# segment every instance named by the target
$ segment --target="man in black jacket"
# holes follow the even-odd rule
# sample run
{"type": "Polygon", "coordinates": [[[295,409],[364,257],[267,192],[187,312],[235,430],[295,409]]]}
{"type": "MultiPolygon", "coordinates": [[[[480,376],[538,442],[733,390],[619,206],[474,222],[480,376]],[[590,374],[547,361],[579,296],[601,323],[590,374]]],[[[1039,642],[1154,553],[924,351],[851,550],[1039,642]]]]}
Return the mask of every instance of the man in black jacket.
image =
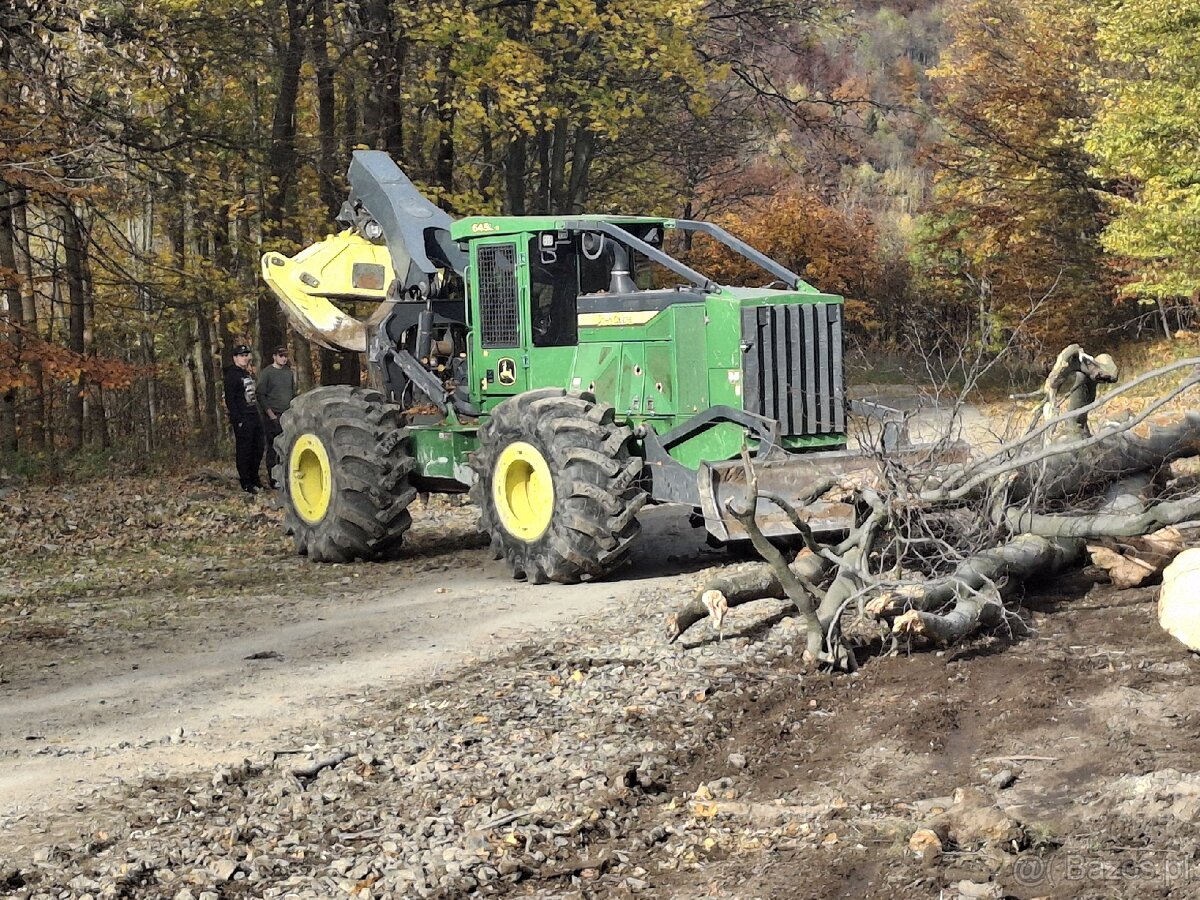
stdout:
{"type": "Polygon", "coordinates": [[[233,364],[224,368],[224,392],[228,414],[234,431],[236,450],[236,463],[242,491],[253,494],[262,489],[259,472],[264,453],[264,434],[256,400],[256,383],[250,370],[251,348],[243,343],[233,347],[233,364]]]}

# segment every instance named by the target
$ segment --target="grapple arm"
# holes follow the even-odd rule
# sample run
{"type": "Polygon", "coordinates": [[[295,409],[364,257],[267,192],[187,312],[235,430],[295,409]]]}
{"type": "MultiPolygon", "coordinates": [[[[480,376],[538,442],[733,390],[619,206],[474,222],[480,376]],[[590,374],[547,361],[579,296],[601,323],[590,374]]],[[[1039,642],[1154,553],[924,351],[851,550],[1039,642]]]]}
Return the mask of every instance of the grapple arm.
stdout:
{"type": "Polygon", "coordinates": [[[346,229],[308,247],[291,258],[274,251],[262,256],[262,276],[285,310],[293,328],[307,338],[332,350],[367,351],[367,331],[378,327],[398,300],[421,300],[437,292],[438,283],[447,269],[462,275],[467,257],[450,236],[451,216],[425,199],[387,154],[380,151],[354,151],[349,171],[350,195],[337,219],[346,229]],[[380,304],[365,323],[339,307],[336,301],[373,301],[380,304]]]}

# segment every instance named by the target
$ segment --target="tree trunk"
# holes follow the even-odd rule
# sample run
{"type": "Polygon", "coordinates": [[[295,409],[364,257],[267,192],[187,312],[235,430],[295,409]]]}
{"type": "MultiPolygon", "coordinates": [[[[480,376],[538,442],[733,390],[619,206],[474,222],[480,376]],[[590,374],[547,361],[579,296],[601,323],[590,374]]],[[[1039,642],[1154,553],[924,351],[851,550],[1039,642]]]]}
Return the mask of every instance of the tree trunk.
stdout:
{"type": "Polygon", "coordinates": [[[356,352],[341,353],[322,348],[320,350],[321,372],[321,385],[335,385],[340,384],[357,386],[361,384],[361,375],[360,354],[356,352]]]}
{"type": "Polygon", "coordinates": [[[1089,492],[1138,472],[1154,472],[1174,459],[1194,455],[1200,447],[1200,412],[1190,411],[1177,421],[1152,428],[1145,437],[1130,431],[1125,431],[1075,452],[1062,452],[1039,463],[1021,468],[1010,489],[1009,502],[1014,504],[1034,496],[1040,501],[1064,498],[1089,492]]]}
{"type": "MultiPolygon", "coordinates": [[[[0,279],[3,289],[0,293],[0,340],[10,343],[15,371],[8,373],[0,371],[0,375],[8,375],[5,381],[13,380],[20,375],[22,342],[21,326],[24,318],[23,305],[16,262],[12,210],[17,195],[6,189],[0,196],[0,279]]],[[[0,450],[15,453],[20,449],[19,444],[18,388],[13,384],[0,394],[0,450]]]]}
{"type": "Polygon", "coordinates": [[[535,205],[531,212],[535,214],[547,214],[551,212],[551,137],[550,132],[543,130],[537,134],[537,150],[539,169],[538,190],[535,205]]]}
{"type": "Polygon", "coordinates": [[[444,209],[450,209],[449,198],[453,191],[453,183],[455,152],[454,133],[456,110],[454,97],[457,84],[452,71],[453,55],[453,46],[448,46],[442,49],[439,59],[441,77],[437,98],[437,110],[438,130],[434,177],[443,194],[439,204],[444,209]]]}
{"type": "MultiPolygon", "coordinates": [[[[327,0],[319,0],[314,9],[311,42],[317,83],[319,140],[318,175],[320,196],[331,220],[335,218],[340,210],[342,197],[337,180],[337,163],[335,157],[337,144],[336,100],[333,68],[329,61],[327,29],[325,19],[327,15],[327,0]]],[[[357,377],[358,352],[337,353],[322,349],[322,374],[328,369],[354,369],[357,377]]],[[[308,352],[306,376],[311,383],[311,351],[308,352]]],[[[307,340],[302,338],[296,343],[308,348],[307,340]]],[[[359,383],[356,376],[354,384],[359,383]]]]}
{"type": "Polygon", "coordinates": [[[331,221],[335,218],[340,210],[341,192],[337,183],[337,130],[334,70],[329,58],[327,20],[330,14],[328,0],[319,0],[314,4],[310,41],[316,75],[319,141],[318,171],[319,193],[331,221]]]}
{"type": "MultiPolygon", "coordinates": [[[[81,264],[84,282],[85,310],[84,345],[84,358],[91,360],[95,354],[95,292],[92,278],[89,246],[90,228],[80,219],[81,264]]],[[[110,439],[104,393],[104,385],[100,382],[93,382],[90,388],[84,392],[85,411],[89,441],[105,449],[110,448],[110,439]]]]}
{"type": "Polygon", "coordinates": [[[554,214],[567,213],[564,186],[566,178],[568,121],[565,116],[561,116],[555,121],[551,139],[551,150],[548,161],[549,169],[549,213],[554,214]]]}
{"type": "Polygon", "coordinates": [[[292,367],[294,371],[295,387],[296,393],[301,393],[310,389],[313,385],[313,369],[311,345],[306,338],[293,330],[293,343],[294,349],[292,367]]]}
{"type": "MultiPolygon", "coordinates": [[[[14,197],[14,204],[11,210],[16,267],[19,275],[19,289],[22,294],[23,327],[27,335],[38,335],[38,318],[32,258],[30,250],[26,195],[22,188],[14,188],[11,193],[14,197]]],[[[28,376],[31,383],[27,400],[23,403],[19,423],[22,427],[22,437],[27,447],[35,451],[44,450],[49,440],[49,415],[46,409],[43,370],[40,360],[33,359],[28,362],[28,376]]]]}
{"type": "MultiPolygon", "coordinates": [[[[81,224],[71,204],[67,202],[62,205],[63,248],[68,292],[69,314],[68,347],[82,361],[86,349],[85,338],[87,300],[84,256],[85,252],[81,224]]],[[[86,389],[86,378],[82,370],[77,376],[67,405],[68,417],[67,433],[69,447],[74,450],[82,449],[84,441],[84,396],[86,389]]]]}
{"type": "Polygon", "coordinates": [[[359,142],[363,127],[360,117],[362,111],[359,102],[357,81],[351,75],[343,79],[342,124],[341,136],[342,141],[339,160],[349,160],[352,151],[359,142]]]}
{"type": "Polygon", "coordinates": [[[196,357],[194,350],[194,334],[192,323],[185,322],[181,324],[179,331],[183,345],[180,357],[184,398],[184,419],[190,438],[194,441],[201,428],[201,417],[198,396],[197,380],[195,371],[196,357]]]}
{"type": "Polygon", "coordinates": [[[478,190],[486,198],[491,192],[496,175],[500,168],[500,162],[497,156],[493,131],[488,119],[491,104],[489,89],[485,88],[478,92],[478,102],[483,111],[483,121],[479,128],[479,156],[482,163],[482,168],[477,183],[478,190]]]}
{"type": "Polygon", "coordinates": [[[143,429],[144,433],[143,446],[145,452],[150,455],[157,449],[158,443],[157,426],[159,415],[158,383],[155,369],[157,361],[154,332],[144,324],[139,334],[140,364],[148,371],[144,378],[143,429]]]}
{"type": "Polygon", "coordinates": [[[217,391],[212,365],[213,354],[208,316],[201,308],[196,308],[191,330],[192,336],[191,343],[196,396],[198,404],[198,435],[201,448],[207,455],[214,452],[218,433],[219,413],[217,391]]]}
{"type": "MultiPolygon", "coordinates": [[[[295,185],[296,159],[296,114],[304,52],[304,34],[307,11],[298,0],[284,0],[287,23],[278,62],[278,92],[272,120],[271,142],[268,157],[268,185],[265,229],[268,237],[278,237],[289,233],[291,229],[284,226],[295,185]]],[[[257,303],[259,348],[262,359],[269,359],[271,350],[285,339],[285,321],[277,300],[261,287],[257,303]]]]}
{"type": "Polygon", "coordinates": [[[574,214],[582,211],[585,204],[589,173],[596,136],[587,128],[581,125],[576,131],[576,135],[567,196],[563,213],[574,214]]]}
{"type": "Polygon", "coordinates": [[[510,215],[519,216],[526,215],[527,208],[526,195],[528,140],[524,134],[518,134],[510,140],[505,152],[505,189],[506,193],[505,212],[510,215]]]}
{"type": "Polygon", "coordinates": [[[407,41],[397,33],[392,6],[387,0],[374,0],[364,6],[363,13],[365,36],[377,46],[370,55],[371,65],[367,100],[363,114],[363,131],[374,132],[375,141],[367,141],[385,149],[394,159],[404,159],[405,119],[402,96],[404,91],[403,79],[407,53],[407,41]]]}
{"type": "MultiPolygon", "coordinates": [[[[158,389],[154,322],[154,309],[152,293],[145,281],[146,267],[144,263],[139,266],[143,283],[138,284],[136,290],[140,315],[140,323],[138,335],[139,363],[146,371],[143,380],[142,432],[144,452],[148,455],[153,453],[158,446],[157,428],[159,413],[158,389]]],[[[131,246],[136,247],[142,261],[149,260],[152,254],[155,211],[153,192],[147,188],[143,198],[142,211],[137,231],[129,237],[131,246]]]]}

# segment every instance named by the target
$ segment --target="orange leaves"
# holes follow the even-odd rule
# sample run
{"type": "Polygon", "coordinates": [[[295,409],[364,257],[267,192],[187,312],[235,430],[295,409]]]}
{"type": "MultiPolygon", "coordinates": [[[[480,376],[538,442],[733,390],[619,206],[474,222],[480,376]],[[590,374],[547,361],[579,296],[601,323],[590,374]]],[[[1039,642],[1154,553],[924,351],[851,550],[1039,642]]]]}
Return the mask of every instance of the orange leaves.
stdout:
{"type": "MultiPolygon", "coordinates": [[[[876,229],[865,212],[848,214],[825,203],[811,195],[793,193],[774,197],[742,213],[725,215],[717,223],[794,271],[821,291],[843,295],[849,300],[868,301],[881,274],[876,248],[878,241],[876,229]]],[[[691,258],[700,270],[726,284],[755,284],[764,280],[754,265],[710,242],[698,242],[691,258]]]]}
{"type": "Polygon", "coordinates": [[[53,380],[76,381],[82,377],[85,382],[113,389],[127,388],[147,371],[143,368],[112,357],[79,354],[7,321],[0,320],[0,392],[15,387],[34,387],[31,364],[39,363],[43,376],[53,380]]]}

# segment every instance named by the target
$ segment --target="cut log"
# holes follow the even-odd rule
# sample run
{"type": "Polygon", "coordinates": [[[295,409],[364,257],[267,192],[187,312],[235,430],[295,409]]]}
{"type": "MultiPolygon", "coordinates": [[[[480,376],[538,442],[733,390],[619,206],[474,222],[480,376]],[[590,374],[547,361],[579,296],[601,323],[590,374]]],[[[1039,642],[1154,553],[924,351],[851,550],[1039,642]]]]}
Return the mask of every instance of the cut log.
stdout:
{"type": "Polygon", "coordinates": [[[1200,652],[1200,548],[1192,548],[1182,552],[1164,571],[1158,606],[1159,624],[1170,634],[1192,650],[1200,652]]]}
{"type": "Polygon", "coordinates": [[[1052,576],[1076,561],[1083,548],[1083,541],[1071,538],[1045,538],[1023,533],[1004,546],[988,550],[962,561],[951,575],[927,582],[903,585],[881,594],[867,604],[867,612],[877,617],[896,616],[908,610],[931,611],[947,606],[982,590],[989,585],[995,585],[1004,598],[1020,589],[1024,581],[1034,576],[1052,576]]]}
{"type": "Polygon", "coordinates": [[[1114,587],[1121,589],[1135,587],[1160,576],[1165,568],[1184,548],[1184,535],[1177,527],[1166,527],[1143,537],[1125,538],[1119,541],[1111,538],[1088,544],[1087,549],[1093,565],[1105,570],[1114,587]]]}
{"type": "Polygon", "coordinates": [[[981,628],[993,628],[1004,620],[1004,607],[998,590],[990,584],[985,590],[962,594],[948,613],[938,614],[912,609],[899,616],[893,623],[893,632],[899,635],[911,637],[923,637],[941,645],[952,644],[981,628]]]}
{"type": "MultiPolygon", "coordinates": [[[[708,581],[686,606],[668,616],[664,629],[668,641],[675,641],[693,625],[710,615],[711,610],[703,595],[710,591],[720,592],[728,609],[763,598],[786,598],[786,593],[778,577],[768,564],[763,563],[752,566],[741,572],[716,577],[708,581]]],[[[831,567],[830,562],[805,550],[789,566],[797,578],[816,588],[831,567]]]]}
{"type": "Polygon", "coordinates": [[[1200,454],[1200,412],[1189,411],[1177,421],[1153,427],[1145,437],[1130,430],[1113,434],[1077,451],[1069,451],[1070,444],[1063,445],[1063,452],[1017,472],[1010,489],[1010,502],[1019,502],[1035,494],[1042,500],[1065,498],[1089,491],[1138,472],[1156,472],[1172,460],[1200,454]]]}

